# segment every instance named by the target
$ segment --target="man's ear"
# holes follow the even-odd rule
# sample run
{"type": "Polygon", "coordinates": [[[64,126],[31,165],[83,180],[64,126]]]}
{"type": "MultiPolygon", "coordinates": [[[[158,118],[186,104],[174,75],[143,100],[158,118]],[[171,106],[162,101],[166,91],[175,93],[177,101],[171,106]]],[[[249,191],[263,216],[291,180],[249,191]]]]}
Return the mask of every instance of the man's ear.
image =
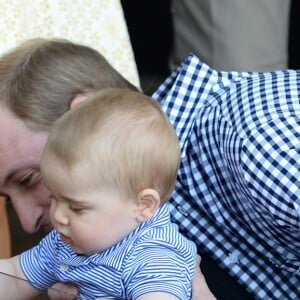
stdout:
{"type": "Polygon", "coordinates": [[[136,217],[139,222],[144,222],[151,218],[155,213],[158,209],[161,203],[160,202],[160,197],[157,191],[153,189],[145,189],[138,193],[137,198],[137,213],[136,217]]]}
{"type": "Polygon", "coordinates": [[[78,94],[71,100],[70,105],[70,109],[71,109],[78,104],[87,99],[87,96],[84,94],[78,94]]]}

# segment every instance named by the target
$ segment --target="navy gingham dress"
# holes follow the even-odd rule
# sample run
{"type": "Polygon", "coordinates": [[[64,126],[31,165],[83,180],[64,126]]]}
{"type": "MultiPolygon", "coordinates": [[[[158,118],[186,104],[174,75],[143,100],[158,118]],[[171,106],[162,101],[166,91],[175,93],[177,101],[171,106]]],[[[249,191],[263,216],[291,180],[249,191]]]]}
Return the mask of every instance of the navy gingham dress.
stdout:
{"type": "Polygon", "coordinates": [[[300,71],[291,70],[261,73],[249,72],[219,72],[212,69],[191,54],[183,63],[158,89],[152,97],[160,102],[177,132],[181,143],[182,161],[175,189],[171,201],[171,212],[173,221],[177,223],[183,233],[197,244],[199,253],[210,256],[253,295],[257,299],[300,299],[300,102],[300,71]]]}

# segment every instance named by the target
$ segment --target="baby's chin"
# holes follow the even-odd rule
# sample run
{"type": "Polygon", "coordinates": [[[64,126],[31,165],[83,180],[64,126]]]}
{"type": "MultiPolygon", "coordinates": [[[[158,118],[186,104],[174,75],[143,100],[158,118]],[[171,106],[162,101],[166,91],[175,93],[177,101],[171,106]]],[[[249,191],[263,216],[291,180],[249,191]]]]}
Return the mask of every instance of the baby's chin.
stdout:
{"type": "Polygon", "coordinates": [[[70,245],[73,250],[77,255],[82,256],[91,256],[97,253],[98,252],[93,251],[89,251],[81,249],[78,248],[73,246],[74,245],[70,245]]]}

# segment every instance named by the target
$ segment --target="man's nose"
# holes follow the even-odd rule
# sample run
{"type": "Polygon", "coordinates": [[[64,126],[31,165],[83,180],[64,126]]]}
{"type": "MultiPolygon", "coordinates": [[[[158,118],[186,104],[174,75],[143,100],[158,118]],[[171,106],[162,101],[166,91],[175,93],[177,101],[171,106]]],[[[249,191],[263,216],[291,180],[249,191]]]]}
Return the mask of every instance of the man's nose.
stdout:
{"type": "Polygon", "coordinates": [[[43,207],[34,204],[35,202],[34,200],[30,201],[30,199],[22,197],[20,196],[21,197],[17,197],[11,198],[12,203],[15,211],[20,221],[21,225],[25,232],[29,233],[33,233],[37,231],[38,231],[41,226],[42,221],[45,210],[43,207]]]}

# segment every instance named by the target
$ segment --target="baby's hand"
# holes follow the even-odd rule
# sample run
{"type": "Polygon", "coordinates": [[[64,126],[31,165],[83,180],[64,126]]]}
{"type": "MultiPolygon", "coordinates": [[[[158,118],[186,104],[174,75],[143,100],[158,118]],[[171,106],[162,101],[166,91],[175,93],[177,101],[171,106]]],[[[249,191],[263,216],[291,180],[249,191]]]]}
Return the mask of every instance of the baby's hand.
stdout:
{"type": "Polygon", "coordinates": [[[73,300],[77,299],[78,295],[79,295],[79,291],[77,287],[75,285],[71,284],[58,283],[54,285],[49,289],[47,294],[51,300],[73,300]]]}

